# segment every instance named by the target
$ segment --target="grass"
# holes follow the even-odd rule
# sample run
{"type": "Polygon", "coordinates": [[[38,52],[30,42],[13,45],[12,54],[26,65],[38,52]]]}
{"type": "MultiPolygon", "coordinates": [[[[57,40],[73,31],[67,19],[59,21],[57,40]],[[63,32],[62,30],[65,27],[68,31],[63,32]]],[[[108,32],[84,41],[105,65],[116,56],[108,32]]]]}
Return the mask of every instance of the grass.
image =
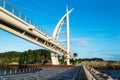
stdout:
{"type": "Polygon", "coordinates": [[[114,62],[100,61],[85,61],[80,63],[82,63],[82,64],[92,67],[96,69],[109,69],[120,70],[120,62],[114,62]]]}

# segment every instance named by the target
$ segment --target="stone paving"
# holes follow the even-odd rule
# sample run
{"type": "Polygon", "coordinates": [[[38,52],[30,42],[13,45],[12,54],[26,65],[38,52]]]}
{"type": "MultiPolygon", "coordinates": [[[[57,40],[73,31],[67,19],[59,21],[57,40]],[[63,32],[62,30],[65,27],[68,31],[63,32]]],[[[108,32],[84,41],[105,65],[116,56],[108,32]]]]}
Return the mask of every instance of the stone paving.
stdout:
{"type": "Polygon", "coordinates": [[[61,68],[43,68],[43,70],[35,72],[20,74],[10,75],[4,76],[0,76],[0,80],[73,80],[73,77],[74,79],[75,80],[74,76],[75,77],[77,77],[76,73],[77,75],[80,69],[80,67],[73,67],[75,68],[71,67],[63,67],[61,68]]]}
{"type": "Polygon", "coordinates": [[[65,72],[54,77],[47,79],[50,80],[78,80],[79,77],[80,67],[76,67],[74,68],[73,68],[65,72]]]}

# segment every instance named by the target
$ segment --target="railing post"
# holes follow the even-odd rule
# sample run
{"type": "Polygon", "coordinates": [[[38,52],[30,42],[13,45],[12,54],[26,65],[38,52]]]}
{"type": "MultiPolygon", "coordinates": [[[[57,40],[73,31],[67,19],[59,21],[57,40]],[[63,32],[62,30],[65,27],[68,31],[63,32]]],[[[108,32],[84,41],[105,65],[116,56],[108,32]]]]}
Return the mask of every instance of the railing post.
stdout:
{"type": "Polygon", "coordinates": [[[12,74],[12,70],[10,70],[10,74],[12,74]]]}
{"type": "Polygon", "coordinates": [[[14,73],[18,73],[17,72],[16,68],[14,73]]]}
{"type": "Polygon", "coordinates": [[[14,8],[12,8],[12,12],[14,15],[14,8]]]}
{"type": "Polygon", "coordinates": [[[6,70],[4,70],[4,75],[6,75],[6,70]]]}
{"type": "Polygon", "coordinates": [[[26,15],[25,17],[25,23],[26,21],[26,15]]]}
{"type": "Polygon", "coordinates": [[[3,2],[3,8],[5,8],[6,4],[5,0],[3,2]]]}
{"type": "Polygon", "coordinates": [[[23,68],[23,72],[26,72],[24,70],[23,68]]]}
{"type": "Polygon", "coordinates": [[[26,69],[26,73],[28,71],[27,67],[26,69]]]}
{"type": "Polygon", "coordinates": [[[22,13],[18,12],[19,16],[19,18],[21,18],[21,14],[22,13]]]}
{"type": "Polygon", "coordinates": [[[30,73],[30,68],[28,70],[30,73]]]}

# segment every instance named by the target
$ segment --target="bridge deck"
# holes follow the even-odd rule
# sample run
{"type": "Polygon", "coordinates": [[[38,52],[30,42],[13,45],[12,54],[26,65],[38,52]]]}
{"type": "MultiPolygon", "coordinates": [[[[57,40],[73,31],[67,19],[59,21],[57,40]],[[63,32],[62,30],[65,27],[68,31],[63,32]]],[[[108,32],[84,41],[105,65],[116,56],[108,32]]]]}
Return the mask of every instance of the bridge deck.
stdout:
{"type": "Polygon", "coordinates": [[[85,71],[85,66],[71,67],[67,67],[63,66],[65,67],[57,67],[43,68],[43,70],[27,73],[16,74],[10,75],[0,76],[0,80],[115,80],[109,77],[111,76],[107,76],[101,74],[103,73],[99,73],[99,75],[97,71],[95,73],[95,69],[94,72],[92,68],[91,70],[93,71],[91,71],[87,69],[85,71]]]}
{"type": "Polygon", "coordinates": [[[2,76],[1,79],[1,80],[5,80],[3,79],[8,80],[43,80],[48,79],[46,80],[51,80],[51,78],[55,77],[62,74],[63,73],[72,69],[72,67],[70,67],[64,68],[66,67],[62,68],[57,68],[59,67],[55,68],[43,68],[43,70],[41,71],[30,73],[19,74],[13,75],[2,76]]]}
{"type": "Polygon", "coordinates": [[[40,27],[30,19],[24,15],[12,6],[3,0],[0,0],[0,29],[2,29],[15,35],[31,42],[38,45],[50,50],[50,51],[60,54],[66,54],[67,52],[66,48],[63,46],[57,41],[52,39],[52,37],[50,37],[46,31],[40,27]]]}

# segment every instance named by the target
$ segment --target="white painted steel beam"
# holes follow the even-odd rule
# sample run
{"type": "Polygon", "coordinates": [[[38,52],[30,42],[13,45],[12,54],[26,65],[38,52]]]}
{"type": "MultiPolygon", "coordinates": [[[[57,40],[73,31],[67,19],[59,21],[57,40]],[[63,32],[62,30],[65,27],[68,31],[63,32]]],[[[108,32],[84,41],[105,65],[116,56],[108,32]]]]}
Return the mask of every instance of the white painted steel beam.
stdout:
{"type": "Polygon", "coordinates": [[[74,9],[72,9],[67,12],[69,13],[67,13],[61,18],[57,24],[53,33],[52,37],[55,41],[56,39],[57,41],[58,35],[63,24],[63,22],[67,15],[71,13],[73,10],[74,9]]]}
{"type": "MultiPolygon", "coordinates": [[[[70,45],[69,44],[69,16],[68,16],[72,11],[73,10],[72,8],[69,12],[67,9],[67,12],[61,19],[56,26],[56,28],[55,29],[52,37],[50,37],[44,33],[40,31],[36,28],[30,24],[29,25],[26,21],[25,23],[26,19],[25,17],[25,21],[21,19],[5,9],[1,7],[0,8],[0,29],[2,29],[19,37],[31,42],[47,49],[51,51],[51,55],[52,63],[53,65],[57,65],[59,64],[58,60],[58,56],[55,56],[59,54],[66,55],[71,52],[70,51],[69,49],[68,51],[70,45]],[[67,28],[67,49],[64,47],[57,41],[58,35],[60,31],[61,27],[64,23],[64,19],[68,20],[67,21],[67,26],[66,24],[67,28]]],[[[69,54],[69,57],[74,59],[73,55],[71,54],[69,54]]],[[[67,64],[69,65],[70,61],[69,63],[69,60],[67,64]]],[[[13,13],[13,10],[12,11],[13,13]]]]}
{"type": "Polygon", "coordinates": [[[65,48],[56,41],[51,39],[51,37],[49,37],[43,33],[39,31],[35,28],[19,18],[14,15],[6,10],[4,8],[0,7],[0,28],[17,36],[29,41],[34,43],[47,49],[48,49],[53,52],[60,54],[66,54],[67,50],[66,52],[66,48],[65,48]],[[39,42],[38,39],[40,40],[40,39],[44,42],[39,42]],[[48,43],[47,45],[42,43],[46,42],[48,43]],[[25,34],[29,34],[29,36],[27,35],[25,34]],[[51,44],[53,47],[50,46],[51,44]],[[32,30],[29,29],[33,28],[32,29],[32,30]],[[49,43],[49,46],[48,45],[49,43]]]}
{"type": "Polygon", "coordinates": [[[66,13],[60,20],[56,26],[52,36],[54,40],[58,40],[58,37],[61,29],[64,23],[65,22],[66,22],[66,39],[67,45],[66,43],[67,48],[67,52],[65,56],[67,57],[66,62],[67,60],[67,65],[70,65],[70,61],[71,55],[73,59],[74,59],[71,53],[70,52],[70,34],[69,30],[70,32],[69,27],[69,14],[74,10],[72,9],[68,11],[68,6],[66,9],[66,13]],[[65,20],[66,20],[67,21],[65,21],[65,20]]]}

